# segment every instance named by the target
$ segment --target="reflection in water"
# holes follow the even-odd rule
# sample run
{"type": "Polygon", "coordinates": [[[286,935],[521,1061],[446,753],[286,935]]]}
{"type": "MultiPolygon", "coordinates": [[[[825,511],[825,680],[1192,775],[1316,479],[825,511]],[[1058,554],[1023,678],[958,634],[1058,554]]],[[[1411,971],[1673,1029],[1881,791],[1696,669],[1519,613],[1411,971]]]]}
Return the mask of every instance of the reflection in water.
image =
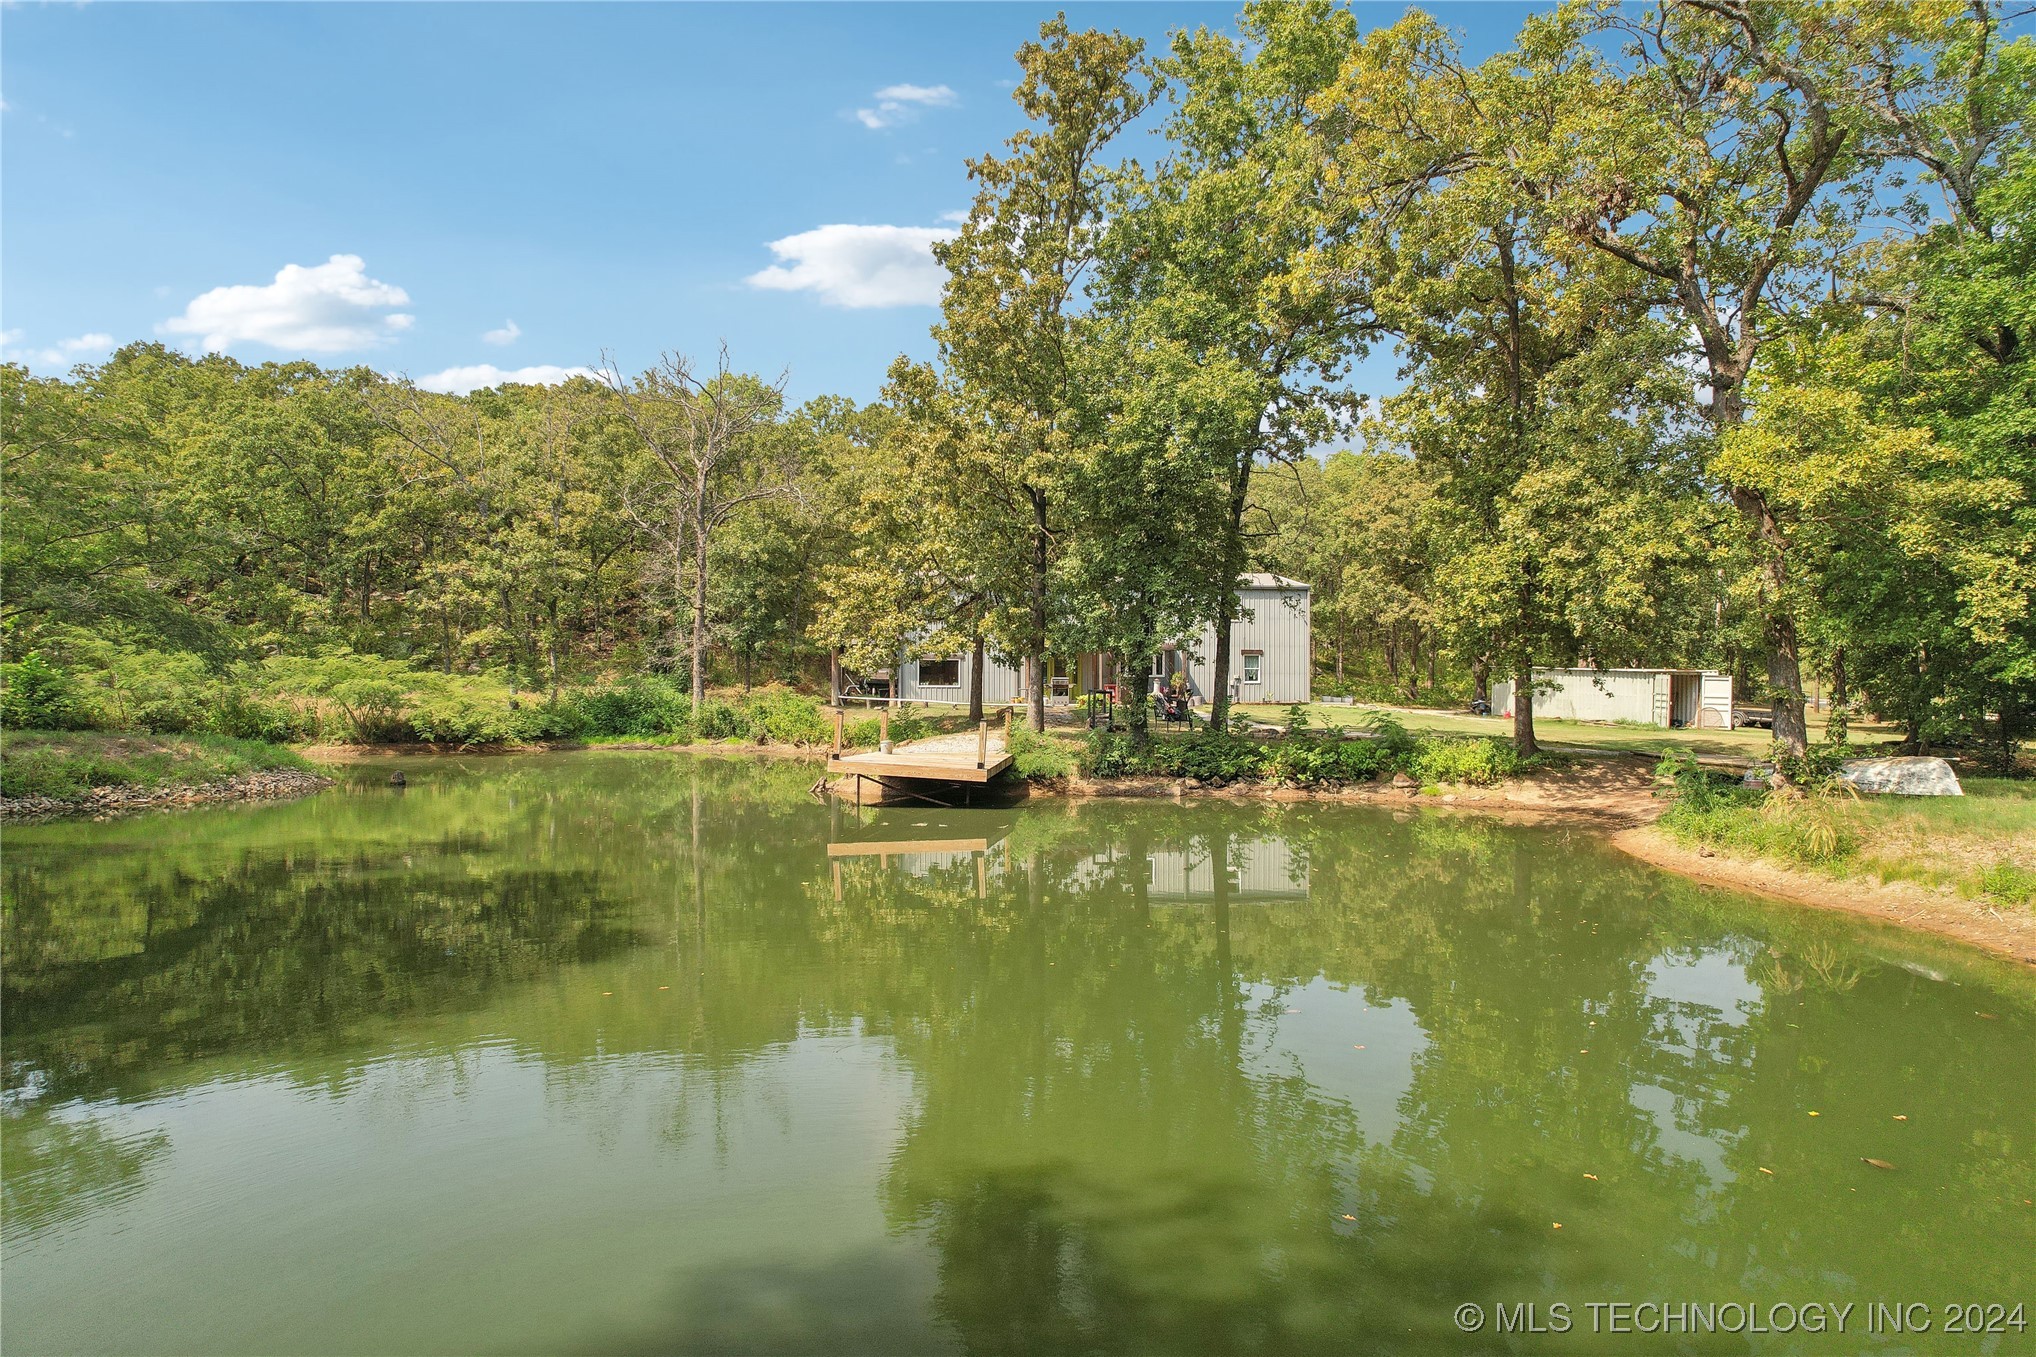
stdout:
{"type": "Polygon", "coordinates": [[[1479,1351],[1449,1319],[1461,1300],[2005,1298],[2026,1294],[2036,1245],[2030,987],[2023,978],[1861,930],[1683,885],[1563,833],[1329,806],[1051,804],[999,811],[822,808],[803,794],[811,769],[652,755],[408,762],[408,794],[388,795],[378,766],[345,793],[296,804],[13,832],[5,865],[6,1340],[10,1350],[409,1351],[1479,1351]],[[122,1306],[78,1302],[103,1277],[122,1278],[122,1306]]]}

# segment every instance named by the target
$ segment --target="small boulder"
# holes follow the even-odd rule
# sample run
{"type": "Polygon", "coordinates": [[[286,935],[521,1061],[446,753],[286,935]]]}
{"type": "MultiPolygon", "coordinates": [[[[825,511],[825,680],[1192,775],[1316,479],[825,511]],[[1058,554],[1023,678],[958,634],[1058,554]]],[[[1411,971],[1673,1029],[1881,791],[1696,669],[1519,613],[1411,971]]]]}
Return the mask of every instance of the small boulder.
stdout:
{"type": "Polygon", "coordinates": [[[395,787],[403,787],[407,785],[407,778],[402,771],[393,772],[388,781],[390,786],[395,787]]]}
{"type": "Polygon", "coordinates": [[[1765,790],[1772,785],[1775,770],[1772,764],[1757,764],[1747,769],[1741,780],[1741,787],[1765,790]]]}
{"type": "Polygon", "coordinates": [[[1914,796],[1958,796],[1963,794],[1954,769],[1943,758],[1911,756],[1853,760],[1842,765],[1839,776],[1842,781],[1862,792],[1914,796]]]}
{"type": "Polygon", "coordinates": [[[1391,780],[1391,785],[1396,789],[1406,791],[1418,791],[1419,784],[1404,772],[1396,772],[1391,780]]]}

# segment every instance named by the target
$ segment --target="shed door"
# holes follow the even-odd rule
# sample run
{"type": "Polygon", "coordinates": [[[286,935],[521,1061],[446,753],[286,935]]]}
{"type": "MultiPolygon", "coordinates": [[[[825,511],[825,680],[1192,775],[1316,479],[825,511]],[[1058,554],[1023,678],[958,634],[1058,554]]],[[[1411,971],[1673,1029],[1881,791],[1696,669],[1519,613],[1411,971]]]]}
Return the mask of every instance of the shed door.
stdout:
{"type": "Polygon", "coordinates": [[[1652,724],[1666,729],[1670,724],[1672,676],[1664,673],[1652,675],[1652,724]]]}

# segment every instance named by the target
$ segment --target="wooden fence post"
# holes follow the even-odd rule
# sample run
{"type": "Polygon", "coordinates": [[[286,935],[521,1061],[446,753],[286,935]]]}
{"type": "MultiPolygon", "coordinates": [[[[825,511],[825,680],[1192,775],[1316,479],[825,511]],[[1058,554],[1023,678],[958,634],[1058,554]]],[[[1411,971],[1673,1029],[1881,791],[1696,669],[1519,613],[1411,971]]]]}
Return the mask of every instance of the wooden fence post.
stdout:
{"type": "Polygon", "coordinates": [[[986,766],[987,756],[987,747],[989,724],[985,719],[979,725],[978,756],[976,766],[979,770],[986,766]]]}

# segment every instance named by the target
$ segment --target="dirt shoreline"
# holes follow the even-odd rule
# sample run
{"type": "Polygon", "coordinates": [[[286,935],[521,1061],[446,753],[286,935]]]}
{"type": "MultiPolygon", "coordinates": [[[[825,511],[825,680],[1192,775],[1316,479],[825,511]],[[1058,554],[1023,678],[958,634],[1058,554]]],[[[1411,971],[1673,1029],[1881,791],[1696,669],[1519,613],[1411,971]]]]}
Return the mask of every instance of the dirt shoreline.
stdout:
{"type": "Polygon", "coordinates": [[[129,814],[223,802],[288,800],[312,794],[333,785],[333,779],[297,769],[271,769],[247,772],[204,783],[149,788],[126,786],[97,787],[78,799],[41,796],[0,798],[0,820],[17,823],[69,818],[106,819],[129,814]]]}
{"type": "Polygon", "coordinates": [[[1909,882],[1883,882],[1871,877],[1832,878],[1761,859],[1730,857],[1709,849],[1684,847],[1658,828],[1649,825],[1622,829],[1611,835],[1611,842],[1623,851],[1658,868],[1702,881],[1809,908],[1840,911],[1950,938],[2031,967],[2036,967],[2036,913],[1997,909],[1983,901],[1963,898],[1948,889],[1936,890],[1909,882]]]}

